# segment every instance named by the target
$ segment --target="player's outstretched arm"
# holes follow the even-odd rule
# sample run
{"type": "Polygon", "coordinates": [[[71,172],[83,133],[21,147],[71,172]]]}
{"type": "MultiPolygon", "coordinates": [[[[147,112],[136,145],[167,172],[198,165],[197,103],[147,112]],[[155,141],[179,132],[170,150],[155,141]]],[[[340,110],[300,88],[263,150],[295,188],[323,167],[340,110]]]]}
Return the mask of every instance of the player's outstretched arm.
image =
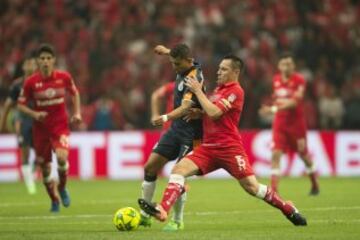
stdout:
{"type": "Polygon", "coordinates": [[[151,96],[151,122],[152,122],[159,118],[160,114],[160,108],[161,98],[165,95],[163,94],[165,86],[161,86],[154,91],[151,96]]]}
{"type": "Polygon", "coordinates": [[[154,48],[154,52],[159,55],[169,55],[170,53],[170,49],[166,47],[163,45],[158,45],[154,48]]]}
{"type": "Polygon", "coordinates": [[[152,124],[155,126],[160,126],[164,124],[165,122],[183,117],[188,111],[191,107],[192,105],[192,101],[190,100],[183,100],[180,106],[172,111],[166,114],[159,116],[152,121],[152,124]]]}
{"type": "Polygon", "coordinates": [[[200,84],[194,77],[188,77],[185,83],[185,84],[196,96],[205,112],[211,119],[216,120],[218,119],[222,116],[223,112],[222,110],[210,101],[202,90],[203,80],[200,84]]]}
{"type": "Polygon", "coordinates": [[[15,106],[15,105],[14,101],[10,98],[8,97],[5,102],[3,109],[3,112],[0,117],[0,132],[3,132],[5,130],[6,120],[9,112],[11,108],[15,106]]]}

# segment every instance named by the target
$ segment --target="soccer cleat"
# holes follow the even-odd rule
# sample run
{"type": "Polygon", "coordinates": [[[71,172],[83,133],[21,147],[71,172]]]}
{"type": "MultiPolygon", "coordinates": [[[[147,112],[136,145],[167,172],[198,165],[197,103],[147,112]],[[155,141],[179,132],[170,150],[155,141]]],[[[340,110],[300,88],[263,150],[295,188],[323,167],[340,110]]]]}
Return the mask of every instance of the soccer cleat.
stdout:
{"type": "Polygon", "coordinates": [[[139,225],[145,227],[151,227],[152,223],[152,220],[150,216],[146,216],[142,214],[140,215],[141,217],[139,225]]]}
{"type": "Polygon", "coordinates": [[[310,190],[309,195],[311,196],[315,196],[319,195],[320,191],[319,188],[315,187],[314,187],[310,190]]]}
{"type": "Polygon", "coordinates": [[[59,191],[60,196],[61,200],[62,203],[64,207],[69,207],[71,202],[69,194],[67,190],[65,189],[61,190],[63,191],[59,191]]]}
{"type": "Polygon", "coordinates": [[[28,184],[26,184],[26,187],[29,194],[32,195],[36,194],[36,186],[34,182],[28,184]]]}
{"type": "Polygon", "coordinates": [[[145,212],[151,216],[162,222],[166,221],[167,217],[167,213],[163,208],[161,205],[157,204],[148,203],[146,200],[142,199],[138,199],[138,203],[141,209],[145,212]]]}
{"type": "Polygon", "coordinates": [[[286,216],[288,220],[292,222],[295,226],[306,226],[307,224],[306,218],[302,216],[296,208],[289,202],[288,202],[293,208],[293,209],[292,213],[286,216]]]}
{"type": "Polygon", "coordinates": [[[51,205],[50,212],[54,213],[58,213],[60,210],[60,206],[59,202],[51,202],[51,205]]]}
{"type": "Polygon", "coordinates": [[[183,221],[179,222],[172,220],[168,222],[163,229],[163,231],[176,231],[183,230],[184,228],[184,223],[183,221]]]}

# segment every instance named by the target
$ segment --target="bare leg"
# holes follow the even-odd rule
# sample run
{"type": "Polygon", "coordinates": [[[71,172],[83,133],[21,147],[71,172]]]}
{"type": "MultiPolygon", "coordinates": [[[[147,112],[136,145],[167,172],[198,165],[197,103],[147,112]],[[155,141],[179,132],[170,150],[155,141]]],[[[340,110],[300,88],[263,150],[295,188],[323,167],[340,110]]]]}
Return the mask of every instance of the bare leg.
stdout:
{"type": "Polygon", "coordinates": [[[251,176],[245,177],[239,180],[240,185],[251,195],[264,200],[266,202],[272,206],[281,210],[284,215],[295,225],[306,225],[306,219],[303,217],[301,215],[293,205],[289,202],[284,201],[279,195],[270,188],[263,184],[259,184],[255,176],[253,175],[251,176]]]}
{"type": "Polygon", "coordinates": [[[280,174],[280,160],[283,153],[281,150],[275,149],[274,149],[272,153],[271,166],[271,189],[272,187],[273,191],[278,192],[278,185],[280,174]]]}
{"type": "Polygon", "coordinates": [[[30,147],[28,146],[22,146],[20,149],[21,153],[21,157],[22,163],[21,170],[25,184],[27,188],[29,194],[35,194],[36,192],[36,186],[34,180],[32,169],[29,159],[30,151],[30,147]]]}
{"type": "Polygon", "coordinates": [[[303,161],[306,167],[311,183],[311,189],[309,194],[312,195],[318,195],[320,190],[319,191],[319,186],[316,174],[316,169],[315,165],[312,160],[307,150],[306,145],[306,141],[303,137],[303,139],[299,139],[297,143],[298,153],[300,157],[303,161]]]}

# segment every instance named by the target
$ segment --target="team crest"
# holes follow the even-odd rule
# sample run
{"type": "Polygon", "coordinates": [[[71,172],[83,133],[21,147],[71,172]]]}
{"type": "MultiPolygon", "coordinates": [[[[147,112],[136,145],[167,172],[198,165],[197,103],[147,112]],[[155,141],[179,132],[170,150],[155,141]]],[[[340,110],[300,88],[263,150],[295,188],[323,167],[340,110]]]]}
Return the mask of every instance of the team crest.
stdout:
{"type": "Polygon", "coordinates": [[[182,81],[181,81],[178,86],[178,91],[183,91],[184,86],[184,82],[182,81]]]}
{"type": "Polygon", "coordinates": [[[51,98],[53,98],[56,94],[56,93],[55,89],[51,88],[50,88],[46,90],[45,93],[46,97],[51,98]]]}

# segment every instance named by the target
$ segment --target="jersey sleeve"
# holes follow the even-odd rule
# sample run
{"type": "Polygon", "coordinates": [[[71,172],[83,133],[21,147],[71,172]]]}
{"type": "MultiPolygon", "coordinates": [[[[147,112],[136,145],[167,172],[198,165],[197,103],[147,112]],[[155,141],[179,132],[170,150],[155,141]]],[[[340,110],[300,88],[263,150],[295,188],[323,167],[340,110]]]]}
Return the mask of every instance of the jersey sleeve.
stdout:
{"type": "Polygon", "coordinates": [[[168,83],[167,83],[160,87],[159,96],[162,97],[168,96],[173,94],[175,86],[175,82],[170,82],[168,83]]]}
{"type": "Polygon", "coordinates": [[[22,88],[20,92],[20,94],[17,102],[19,103],[17,104],[27,105],[30,100],[31,102],[32,98],[32,91],[31,82],[29,80],[25,80],[22,88]]]}
{"type": "MultiPolygon", "coordinates": [[[[200,82],[204,80],[203,75],[200,69],[195,68],[186,76],[189,77],[194,77],[200,82]]],[[[183,98],[183,100],[195,102],[196,101],[196,97],[186,86],[185,88],[183,98]]],[[[203,92],[204,90],[204,85],[203,87],[203,92]]]]}
{"type": "Polygon", "coordinates": [[[225,94],[215,102],[215,105],[221,109],[223,113],[225,113],[231,110],[241,110],[243,105],[244,97],[243,92],[241,91],[233,90],[235,91],[231,91],[225,94]]]}
{"type": "Polygon", "coordinates": [[[71,75],[69,73],[65,73],[65,87],[68,92],[70,92],[71,95],[75,95],[77,92],[78,94],[78,90],[71,75]]]}
{"type": "Polygon", "coordinates": [[[175,82],[171,82],[167,83],[164,87],[164,95],[167,96],[172,95],[174,94],[175,82]]]}

